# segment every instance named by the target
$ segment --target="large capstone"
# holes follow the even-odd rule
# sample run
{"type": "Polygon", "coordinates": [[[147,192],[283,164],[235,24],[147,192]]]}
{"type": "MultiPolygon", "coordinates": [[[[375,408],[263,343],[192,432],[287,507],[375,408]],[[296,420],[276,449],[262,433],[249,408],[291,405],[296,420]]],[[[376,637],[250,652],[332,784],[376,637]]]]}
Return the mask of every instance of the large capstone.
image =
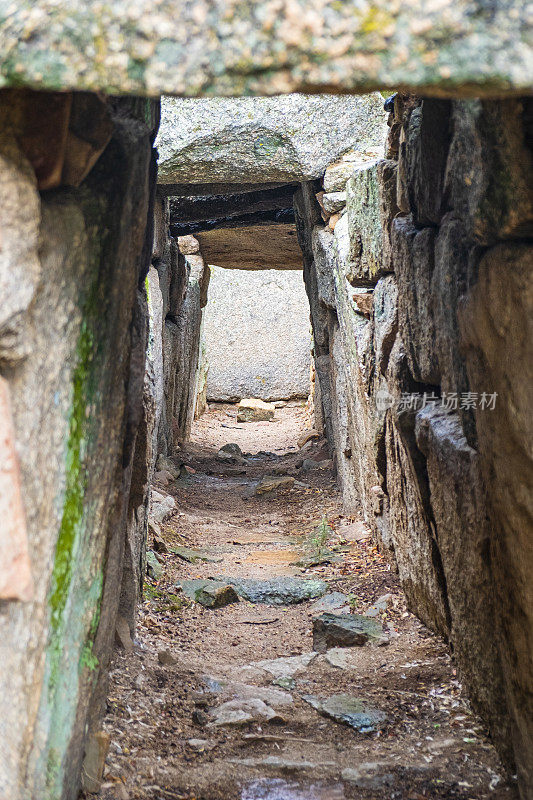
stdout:
{"type": "Polygon", "coordinates": [[[269,98],[220,98],[196,99],[163,98],[162,121],[157,143],[159,154],[159,182],[163,184],[199,183],[234,184],[281,182],[315,179],[321,176],[330,162],[335,160],[348,150],[355,149],[359,152],[381,152],[385,130],[382,97],[376,93],[370,95],[341,97],[328,95],[314,96],[296,94],[269,98]]]}

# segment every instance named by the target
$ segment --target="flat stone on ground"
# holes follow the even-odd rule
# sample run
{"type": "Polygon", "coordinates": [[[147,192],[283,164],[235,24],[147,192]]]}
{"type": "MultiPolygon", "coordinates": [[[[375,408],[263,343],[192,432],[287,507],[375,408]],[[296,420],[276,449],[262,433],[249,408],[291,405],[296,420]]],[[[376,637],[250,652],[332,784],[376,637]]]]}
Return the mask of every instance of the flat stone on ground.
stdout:
{"type": "Polygon", "coordinates": [[[214,727],[227,726],[238,726],[247,724],[255,720],[260,720],[276,724],[281,724],[285,721],[281,715],[259,698],[252,698],[246,699],[240,698],[224,703],[210,712],[211,723],[214,727]]]}
{"type": "Polygon", "coordinates": [[[227,578],[226,582],[232,586],[240,597],[253,603],[263,603],[269,605],[288,605],[302,602],[322,596],[327,591],[328,585],[324,581],[313,579],[309,580],[292,577],[277,577],[266,580],[256,579],[249,579],[227,578]]]}
{"type": "Polygon", "coordinates": [[[252,422],[269,421],[275,418],[275,407],[273,403],[268,403],[256,398],[248,398],[242,399],[238,405],[237,414],[237,422],[252,422]]]}
{"type": "Polygon", "coordinates": [[[289,489],[293,487],[295,483],[295,478],[290,476],[284,475],[274,476],[276,475],[269,475],[263,477],[256,486],[254,491],[255,495],[260,495],[281,489],[289,489]]]}
{"type": "Polygon", "coordinates": [[[276,678],[289,678],[306,669],[309,665],[317,656],[316,651],[295,656],[253,662],[251,666],[258,667],[268,672],[276,678]]]}
{"type": "Polygon", "coordinates": [[[302,698],[323,715],[348,725],[361,733],[372,733],[382,729],[386,724],[387,716],[384,712],[369,705],[365,700],[345,694],[336,694],[323,701],[311,695],[302,696],[302,698]]]}
{"type": "Polygon", "coordinates": [[[192,600],[202,605],[207,608],[219,608],[232,603],[239,602],[239,598],[234,588],[226,582],[222,581],[207,579],[193,579],[189,580],[184,580],[177,583],[182,589],[184,594],[192,600]]]}
{"type": "Polygon", "coordinates": [[[310,608],[310,612],[314,613],[331,612],[335,611],[338,612],[342,609],[346,608],[348,611],[348,596],[343,593],[334,591],[325,595],[324,597],[316,601],[310,608]]]}
{"type": "Polygon", "coordinates": [[[382,626],[377,620],[359,615],[346,614],[340,615],[325,612],[313,620],[313,649],[320,653],[324,653],[331,647],[345,647],[362,646],[369,641],[380,642],[386,638],[382,626]]]}

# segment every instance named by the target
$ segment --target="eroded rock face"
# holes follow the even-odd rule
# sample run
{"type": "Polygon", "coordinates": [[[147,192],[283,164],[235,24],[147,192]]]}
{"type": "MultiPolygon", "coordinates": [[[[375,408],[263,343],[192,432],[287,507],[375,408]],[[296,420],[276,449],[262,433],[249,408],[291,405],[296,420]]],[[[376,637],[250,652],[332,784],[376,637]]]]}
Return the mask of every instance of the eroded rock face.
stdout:
{"type": "Polygon", "coordinates": [[[395,158],[361,167],[347,180],[346,201],[333,225],[322,194],[304,190],[295,207],[313,326],[322,417],[332,419],[324,430],[335,456],[346,507],[360,501],[375,538],[395,562],[411,609],[452,644],[461,676],[475,706],[487,722],[502,756],[510,766],[516,759],[524,798],[531,794],[533,777],[531,717],[532,633],[530,583],[531,559],[533,447],[531,443],[531,272],[533,264],[531,212],[532,190],[530,104],[528,99],[501,102],[424,100],[396,95],[386,152],[395,158]],[[484,253],[479,248],[501,241],[484,253]],[[369,291],[360,305],[362,286],[369,291]]]}
{"type": "Polygon", "coordinates": [[[524,798],[533,790],[533,768],[531,761],[533,742],[531,691],[533,640],[531,565],[531,538],[533,527],[533,439],[531,409],[533,318],[532,274],[533,260],[530,244],[499,244],[487,251],[480,263],[478,281],[466,298],[460,317],[462,338],[467,354],[467,368],[472,390],[480,393],[490,391],[498,394],[494,411],[476,410],[476,428],[481,468],[488,488],[488,509],[493,528],[489,555],[493,580],[500,655],[503,665],[508,700],[514,723],[512,731],[515,752],[524,798]]]}
{"type": "Polygon", "coordinates": [[[159,153],[159,182],[163,184],[201,183],[216,184],[234,184],[287,182],[317,178],[323,174],[328,164],[353,147],[359,152],[382,146],[384,139],[384,115],[381,95],[376,94],[359,96],[292,95],[269,98],[229,98],[189,99],[164,98],[162,123],[157,142],[159,153]]]}
{"type": "MultiPolygon", "coordinates": [[[[15,182],[11,203],[24,196],[19,245],[27,250],[26,299],[19,293],[16,330],[8,379],[21,475],[35,594],[30,603],[7,603],[2,616],[1,655],[2,661],[1,696],[10,700],[1,708],[4,723],[12,733],[1,742],[0,795],[15,798],[31,796],[77,797],[86,737],[98,728],[105,684],[103,680],[114,640],[133,453],[141,405],[145,348],[142,315],[137,313],[138,284],[149,264],[142,259],[146,244],[150,186],[151,143],[157,120],[155,103],[137,114],[133,100],[113,103],[114,137],[79,189],[55,191],[38,198],[24,159],[10,155],[8,179],[15,182]],[[36,231],[40,234],[40,249],[36,251],[36,231]]],[[[19,270],[19,253],[3,249],[2,276],[19,270]]]]}

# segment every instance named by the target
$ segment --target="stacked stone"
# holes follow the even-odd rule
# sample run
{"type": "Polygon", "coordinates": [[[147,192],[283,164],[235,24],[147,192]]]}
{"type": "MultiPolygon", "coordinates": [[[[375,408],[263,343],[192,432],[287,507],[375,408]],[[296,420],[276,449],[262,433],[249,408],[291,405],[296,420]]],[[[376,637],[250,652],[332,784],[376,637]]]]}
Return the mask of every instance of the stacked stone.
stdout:
{"type": "Polygon", "coordinates": [[[298,226],[311,305],[320,392],[328,437],[332,443],[348,510],[360,500],[377,541],[396,565],[411,608],[427,625],[449,639],[471,698],[487,722],[504,758],[516,762],[523,785],[532,788],[533,717],[530,661],[533,650],[532,602],[526,587],[533,564],[526,543],[533,527],[533,460],[530,397],[533,380],[532,294],[533,174],[530,127],[531,99],[451,101],[396,95],[392,107],[385,159],[348,167],[344,190],[333,178],[341,167],[327,169],[317,206],[310,185],[304,186],[297,199],[298,226]]]}

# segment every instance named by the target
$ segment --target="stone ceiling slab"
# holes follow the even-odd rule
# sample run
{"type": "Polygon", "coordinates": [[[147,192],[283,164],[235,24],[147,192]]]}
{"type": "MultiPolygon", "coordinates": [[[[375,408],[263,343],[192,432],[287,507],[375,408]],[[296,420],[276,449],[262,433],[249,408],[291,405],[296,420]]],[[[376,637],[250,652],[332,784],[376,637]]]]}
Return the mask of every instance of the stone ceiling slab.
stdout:
{"type": "Polygon", "coordinates": [[[295,224],[277,224],[255,225],[226,228],[219,228],[195,234],[205,261],[209,264],[221,267],[237,269],[303,269],[303,255],[298,243],[295,224]]]}
{"type": "Polygon", "coordinates": [[[328,165],[349,150],[376,155],[382,152],[387,128],[382,96],[378,93],[360,96],[304,95],[298,94],[259,98],[248,97],[230,98],[189,99],[165,97],[162,101],[161,123],[156,145],[159,152],[159,166],[158,183],[244,183],[309,180],[320,177],[328,165]]]}
{"type": "Polygon", "coordinates": [[[526,0],[455,0],[449,3],[432,0],[406,0],[394,3],[389,0],[331,2],[327,0],[231,0],[110,0],[105,4],[97,0],[72,0],[68,3],[52,0],[25,0],[2,3],[0,34],[0,86],[24,86],[47,89],[82,89],[145,95],[231,95],[284,93],[293,91],[336,92],[402,87],[433,93],[497,95],[508,91],[527,91],[532,83],[531,23],[526,0]]]}

